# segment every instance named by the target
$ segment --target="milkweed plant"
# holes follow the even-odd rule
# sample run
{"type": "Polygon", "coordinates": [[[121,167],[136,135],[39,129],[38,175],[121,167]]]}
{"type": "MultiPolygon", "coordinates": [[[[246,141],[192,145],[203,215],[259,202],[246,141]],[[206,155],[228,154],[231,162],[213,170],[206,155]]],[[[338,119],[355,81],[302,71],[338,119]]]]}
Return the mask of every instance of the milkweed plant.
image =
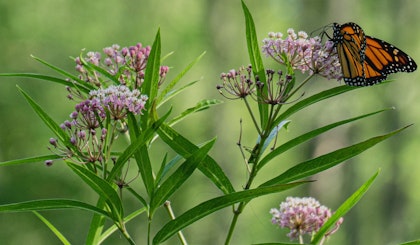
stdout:
{"type": "MultiPolygon", "coordinates": [[[[61,77],[29,73],[6,73],[1,75],[33,78],[61,84],[68,90],[67,101],[74,105],[74,111],[69,111],[69,117],[60,122],[55,121],[22,88],[18,89],[36,113],[52,132],[45,140],[51,154],[3,162],[0,166],[39,162],[51,167],[63,163],[99,196],[95,204],[69,199],[47,199],[1,204],[0,212],[32,212],[50,229],[63,244],[70,244],[70,240],[38,211],[74,208],[91,212],[92,217],[85,244],[100,244],[116,231],[130,244],[161,244],[173,236],[178,236],[180,244],[188,244],[182,230],[201,219],[227,207],[231,208],[230,226],[225,235],[225,244],[235,243],[232,237],[245,207],[255,198],[288,190],[298,186],[310,184],[309,177],[335,166],[405,129],[401,128],[296,164],[285,171],[273,174],[269,179],[261,179],[259,172],[281,154],[341,125],[347,124],[382,112],[386,109],[339,121],[312,130],[277,146],[278,133],[290,124],[289,117],[318,102],[329,99],[358,88],[344,85],[313,94],[301,92],[304,85],[315,76],[336,80],[341,79],[341,69],[333,42],[289,29],[286,34],[272,32],[263,40],[258,40],[252,16],[243,2],[247,43],[250,61],[236,69],[227,70],[221,74],[216,87],[225,101],[240,100],[248,113],[257,136],[254,140],[255,145],[248,147],[242,145],[242,132],[237,143],[243,163],[235,163],[238,168],[244,168],[248,173],[241,186],[235,187],[223,170],[224,163],[219,163],[208,154],[215,143],[215,138],[195,144],[172,126],[193,114],[222,102],[216,99],[205,99],[178,115],[173,117],[171,109],[164,110],[161,106],[186,89],[191,89],[192,82],[185,86],[177,86],[184,76],[200,59],[204,53],[192,62],[172,80],[168,80],[169,67],[162,64],[160,34],[159,30],[151,47],[139,44],[128,47],[113,45],[100,52],[84,52],[74,59],[76,72],[67,72],[39,58],[33,58],[58,73],[61,77]],[[220,191],[218,195],[195,206],[180,214],[175,214],[170,201],[191,175],[199,171],[220,191]],[[135,241],[127,228],[135,218],[144,220],[147,228],[147,241],[135,241]],[[150,156],[154,150],[153,145],[158,139],[166,144],[168,152],[176,152],[175,157],[169,159],[169,154],[162,154],[162,160],[158,163],[152,162],[150,156]],[[121,195],[132,195],[138,202],[138,208],[128,214],[121,195]],[[154,222],[155,214],[160,209],[167,210],[168,218],[163,224],[154,222]],[[277,66],[267,70],[263,65],[263,57],[276,61],[277,66]],[[307,74],[307,78],[299,82],[295,72],[307,74]],[[134,178],[126,178],[129,170],[139,174],[134,178]],[[119,151],[113,146],[125,142],[126,147],[119,151]],[[261,184],[255,185],[256,178],[261,184]]],[[[301,243],[322,244],[345,224],[345,215],[364,195],[377,176],[377,171],[335,210],[322,205],[313,197],[287,197],[270,210],[259,210],[273,225],[273,233],[277,232],[275,225],[289,230],[286,238],[278,237],[279,241],[260,241],[282,244],[279,240],[290,240],[301,243]]]]}

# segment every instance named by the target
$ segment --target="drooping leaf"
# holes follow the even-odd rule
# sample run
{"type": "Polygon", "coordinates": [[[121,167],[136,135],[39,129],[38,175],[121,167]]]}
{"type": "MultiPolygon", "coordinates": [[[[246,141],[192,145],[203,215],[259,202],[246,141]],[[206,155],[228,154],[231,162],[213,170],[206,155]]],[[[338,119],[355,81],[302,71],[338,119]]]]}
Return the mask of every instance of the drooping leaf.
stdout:
{"type": "MultiPolygon", "coordinates": [[[[198,148],[197,146],[181,135],[168,125],[164,124],[159,128],[158,133],[161,139],[177,153],[187,159],[190,156],[191,152],[195,152],[198,148]]],[[[234,192],[234,189],[230,181],[225,174],[221,168],[214,159],[208,156],[203,160],[203,163],[198,166],[198,169],[205,175],[225,194],[234,192]]]]}
{"type": "Polygon", "coordinates": [[[110,209],[113,215],[113,219],[118,221],[122,220],[123,216],[123,208],[121,200],[118,194],[113,186],[112,186],[106,181],[90,171],[90,170],[76,164],[70,163],[66,164],[87,184],[100,196],[104,198],[110,209]]]}
{"type": "Polygon", "coordinates": [[[32,212],[50,229],[56,236],[60,241],[62,244],[67,245],[71,245],[71,244],[59,230],[50,222],[43,216],[39,213],[35,211],[32,212]]]}
{"type": "Polygon", "coordinates": [[[196,151],[189,157],[185,161],[179,168],[162,183],[156,191],[152,198],[150,205],[150,212],[152,216],[154,211],[167,200],[192,174],[197,167],[207,155],[208,151],[211,149],[214,144],[215,140],[212,140],[196,151]]]}
{"type": "Polygon", "coordinates": [[[43,162],[47,160],[61,159],[63,157],[56,155],[45,155],[43,156],[39,156],[21,159],[17,159],[8,161],[0,162],[0,167],[3,166],[15,165],[19,164],[30,163],[36,163],[43,162]]]}
{"type": "Polygon", "coordinates": [[[64,199],[45,199],[41,200],[36,200],[16,203],[6,204],[0,205],[0,212],[6,213],[15,212],[39,211],[46,210],[53,210],[70,209],[68,208],[85,210],[99,214],[105,217],[110,218],[109,214],[103,210],[96,207],[92,205],[82,202],[74,200],[64,199]]]}
{"type": "Polygon", "coordinates": [[[319,135],[336,127],[367,117],[368,117],[393,108],[388,108],[390,109],[385,109],[355,117],[336,122],[322,127],[311,131],[297,137],[281,145],[268,154],[259,162],[258,166],[258,171],[264,166],[271,160],[276,157],[288,150],[309,140],[319,135]]]}
{"type": "Polygon", "coordinates": [[[177,94],[182,91],[186,88],[194,84],[197,81],[189,83],[185,86],[181,87],[180,89],[174,90],[173,89],[176,85],[187,72],[204,56],[206,52],[203,52],[202,54],[189,64],[188,64],[186,68],[182,71],[170,82],[168,84],[161,92],[157,99],[157,107],[158,107],[177,94]]]}
{"type": "Polygon", "coordinates": [[[412,125],[409,125],[404,127],[386,134],[379,136],[374,137],[362,142],[343,148],[337,150],[315,158],[303,162],[289,169],[283,173],[276,177],[262,184],[261,186],[267,186],[277,184],[286,183],[307,177],[323,171],[336,165],[361,153],[377,144],[386,139],[398,133],[412,125]]]}
{"type": "Polygon", "coordinates": [[[325,234],[336,224],[338,220],[342,217],[354,206],[358,203],[358,202],[368,190],[371,185],[378,175],[380,171],[378,171],[366,182],[354,193],[343,203],[325,223],[320,229],[314,236],[311,243],[315,244],[319,243],[325,234]]]}
{"type": "Polygon", "coordinates": [[[248,201],[254,198],[264,195],[280,192],[297,186],[307,182],[297,182],[288,184],[274,186],[264,187],[227,194],[223,196],[211,199],[202,203],[187,211],[175,219],[168,222],[156,235],[153,240],[153,244],[158,244],[163,242],[180,230],[200,219],[221,209],[242,201],[248,201]]]}

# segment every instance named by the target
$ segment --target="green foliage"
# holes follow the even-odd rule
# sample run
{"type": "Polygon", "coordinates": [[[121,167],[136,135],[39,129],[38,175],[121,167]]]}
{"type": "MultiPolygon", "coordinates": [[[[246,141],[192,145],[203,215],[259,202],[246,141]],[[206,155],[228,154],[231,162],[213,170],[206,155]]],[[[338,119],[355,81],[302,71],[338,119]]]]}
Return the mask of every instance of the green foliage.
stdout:
{"type": "MultiPolygon", "coordinates": [[[[36,161],[62,159],[71,170],[85,183],[87,188],[95,192],[98,196],[96,205],[92,205],[80,200],[58,199],[34,200],[0,205],[0,212],[33,212],[57,237],[64,244],[70,244],[62,233],[47,219],[36,211],[74,208],[84,210],[93,214],[86,240],[86,244],[100,244],[118,230],[130,245],[135,243],[126,227],[132,219],[144,214],[143,221],[148,227],[147,244],[160,244],[199,220],[231,205],[233,211],[231,224],[226,236],[226,244],[230,243],[240,215],[250,201],[266,195],[281,192],[311,182],[304,179],[344,162],[407,128],[408,126],[360,142],[299,163],[273,178],[262,180],[262,184],[256,187],[254,181],[261,169],[274,159],[288,150],[301,145],[322,134],[339,126],[350,124],[388,110],[386,109],[330,123],[322,127],[313,129],[278,146],[275,144],[281,128],[285,128],[292,122],[287,118],[312,105],[338,96],[356,89],[355,87],[342,86],[326,90],[296,101],[289,100],[304,83],[296,87],[297,83],[292,66],[288,63],[284,69],[291,78],[284,90],[284,100],[277,103],[266,103],[261,99],[268,95],[269,91],[266,86],[256,92],[257,99],[250,102],[248,98],[242,97],[258,134],[255,145],[246,155],[240,142],[238,142],[248,173],[247,178],[241,190],[235,190],[233,182],[223,170],[223,165],[208,155],[216,141],[215,139],[196,144],[172,127],[195,113],[203,111],[222,102],[215,99],[203,99],[177,115],[172,116],[172,107],[164,112],[161,106],[187,89],[191,89],[196,81],[183,85],[178,84],[189,70],[203,57],[204,53],[191,62],[171,81],[161,89],[161,35],[158,29],[144,71],[144,78],[136,77],[136,81],[130,81],[131,89],[140,89],[142,94],[148,95],[148,101],[142,114],[127,112],[124,118],[114,118],[109,110],[99,125],[108,132],[100,141],[91,140],[98,146],[102,141],[105,146],[98,153],[101,157],[95,160],[82,158],[92,152],[76,147],[72,138],[29,94],[18,87],[23,96],[38,116],[57,138],[66,151],[66,155],[54,154],[2,162],[0,166],[26,164],[36,161]],[[197,168],[220,191],[220,195],[204,201],[163,224],[153,222],[155,213],[164,206],[165,202],[172,199],[194,173],[197,168]],[[122,193],[128,194],[141,204],[130,214],[125,217],[126,209],[122,193]],[[163,159],[157,164],[150,156],[158,143],[164,144],[166,152],[161,153],[163,159]],[[124,150],[118,151],[112,147],[118,135],[126,138],[124,150]],[[134,168],[140,177],[128,182],[125,173],[134,168]],[[105,220],[112,220],[112,225],[105,230],[105,220]],[[251,102],[257,103],[258,111],[252,111],[251,102]],[[152,230],[159,230],[155,235],[152,230]]],[[[86,99],[91,97],[88,92],[111,85],[118,85],[125,70],[121,69],[114,74],[99,65],[92,64],[81,56],[80,60],[89,75],[94,75],[98,80],[93,84],[35,57],[37,61],[66,78],[27,73],[5,73],[0,75],[7,77],[12,76],[34,78],[67,86],[82,94],[86,99]]],[[[242,8],[244,13],[247,45],[253,75],[256,80],[265,84],[269,81],[261,57],[259,44],[253,19],[247,6],[242,1],[242,8]]],[[[334,214],[314,236],[311,244],[319,244],[327,233],[340,218],[353,208],[370,187],[379,173],[376,173],[340,206],[334,214]]],[[[99,111],[93,117],[100,118],[99,111]]],[[[287,244],[285,243],[264,243],[268,244],[287,244]]]]}

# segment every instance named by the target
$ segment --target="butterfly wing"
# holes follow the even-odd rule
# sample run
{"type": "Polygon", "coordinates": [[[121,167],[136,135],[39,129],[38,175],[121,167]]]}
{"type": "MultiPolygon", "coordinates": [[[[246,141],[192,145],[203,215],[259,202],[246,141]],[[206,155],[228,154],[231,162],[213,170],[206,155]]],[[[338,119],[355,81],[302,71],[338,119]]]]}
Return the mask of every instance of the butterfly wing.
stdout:
{"type": "Polygon", "coordinates": [[[391,73],[402,72],[412,72],[416,70],[417,66],[413,59],[405,53],[391,44],[379,39],[365,35],[362,29],[356,23],[348,23],[341,25],[334,23],[334,29],[333,40],[336,46],[343,74],[343,79],[347,85],[356,86],[369,86],[380,82],[386,79],[387,75],[391,73]]]}
{"type": "Polygon", "coordinates": [[[352,22],[341,25],[334,23],[333,26],[333,39],[332,39],[336,46],[338,55],[342,70],[344,80],[347,85],[356,86],[364,86],[365,80],[365,60],[366,38],[364,33],[362,29],[356,24],[352,22]]]}

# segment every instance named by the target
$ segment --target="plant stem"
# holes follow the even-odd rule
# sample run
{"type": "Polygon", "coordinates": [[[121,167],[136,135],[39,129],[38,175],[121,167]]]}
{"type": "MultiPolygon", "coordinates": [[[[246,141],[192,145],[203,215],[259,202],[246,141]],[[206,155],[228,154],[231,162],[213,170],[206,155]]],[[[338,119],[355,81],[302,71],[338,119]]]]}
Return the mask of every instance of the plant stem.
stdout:
{"type": "MultiPolygon", "coordinates": [[[[174,220],[176,218],[173,211],[171,207],[170,201],[166,201],[164,204],[165,207],[168,213],[172,220],[174,220]]],[[[178,231],[178,237],[181,243],[181,244],[185,245],[189,245],[188,244],[182,232],[183,231],[178,231]]]]}
{"type": "Polygon", "coordinates": [[[246,106],[250,114],[256,129],[259,135],[261,135],[261,129],[260,129],[252,111],[248,102],[245,96],[244,101],[246,106]]]}

